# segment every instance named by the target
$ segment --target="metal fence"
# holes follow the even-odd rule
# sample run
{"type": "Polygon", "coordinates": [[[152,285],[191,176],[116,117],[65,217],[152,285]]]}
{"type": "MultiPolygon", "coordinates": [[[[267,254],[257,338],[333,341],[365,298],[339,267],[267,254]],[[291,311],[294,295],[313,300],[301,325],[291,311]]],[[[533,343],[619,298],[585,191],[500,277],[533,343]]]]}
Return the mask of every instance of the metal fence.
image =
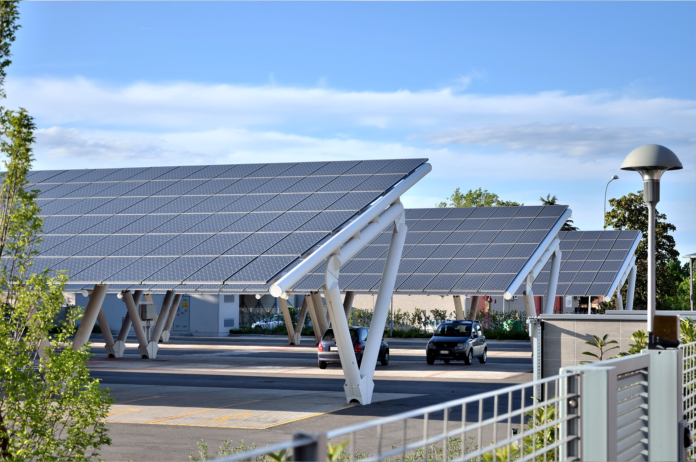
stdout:
{"type": "Polygon", "coordinates": [[[684,410],[691,424],[696,416],[696,343],[683,346],[683,351],[646,351],[641,354],[561,370],[560,375],[419,409],[318,434],[296,434],[294,440],[224,458],[218,461],[263,460],[266,455],[273,454],[276,460],[292,453],[293,460],[438,461],[443,460],[482,461],[665,460],[686,460],[680,448],[679,423],[682,411],[682,360],[684,410]]]}
{"type": "MultiPolygon", "coordinates": [[[[683,353],[683,408],[685,425],[694,430],[696,422],[696,342],[692,343],[684,344],[679,347],[683,353]]],[[[688,460],[692,460],[696,459],[696,450],[693,446],[687,449],[687,454],[688,460]]]]}

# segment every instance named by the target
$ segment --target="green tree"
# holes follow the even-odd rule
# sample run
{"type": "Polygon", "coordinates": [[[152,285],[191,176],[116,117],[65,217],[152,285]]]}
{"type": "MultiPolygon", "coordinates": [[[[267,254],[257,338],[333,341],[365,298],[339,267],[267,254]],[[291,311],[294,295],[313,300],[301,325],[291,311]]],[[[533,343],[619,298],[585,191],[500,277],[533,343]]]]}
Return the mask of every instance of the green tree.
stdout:
{"type": "Polygon", "coordinates": [[[441,208],[450,207],[486,207],[509,206],[518,206],[525,205],[512,201],[507,201],[500,199],[498,195],[490,192],[481,188],[474,190],[470,190],[466,193],[461,193],[460,188],[456,188],[453,194],[444,202],[440,202],[437,206],[441,208]]]}
{"type": "MultiPolygon", "coordinates": [[[[636,251],[636,258],[637,272],[634,302],[634,309],[644,309],[647,305],[647,253],[648,209],[643,199],[642,190],[619,198],[609,200],[612,209],[606,213],[605,220],[606,224],[616,230],[639,230],[643,235],[636,251]]],[[[675,273],[670,267],[671,262],[679,258],[679,253],[676,249],[674,239],[670,232],[676,231],[676,227],[666,221],[667,216],[656,211],[656,225],[655,229],[656,243],[656,296],[658,309],[667,309],[669,297],[677,296],[677,289],[682,279],[676,280],[675,273]]],[[[622,291],[625,296],[627,283],[622,291]]]]}
{"type": "MultiPolygon", "coordinates": [[[[83,461],[98,456],[98,447],[110,443],[104,422],[110,403],[107,392],[99,389],[99,382],[91,378],[85,363],[90,354],[86,348],[76,351],[68,347],[78,314],[75,310],[70,311],[59,332],[49,341],[49,333],[64,302],[63,295],[66,276],[49,277],[48,270],[33,268],[32,258],[40,241],[42,220],[38,217],[39,209],[35,202],[37,193],[27,190],[28,182],[26,178],[33,160],[34,122],[24,109],[12,111],[0,107],[0,145],[5,169],[0,186],[0,285],[3,289],[0,304],[0,461],[83,461]]],[[[10,62],[10,45],[15,39],[18,17],[17,2],[3,2],[0,6],[0,83],[4,82],[5,71],[10,62]]],[[[0,96],[4,98],[4,92],[0,87],[0,96]]]]}
{"type": "MultiPolygon", "coordinates": [[[[540,197],[540,200],[544,206],[558,205],[557,202],[558,200],[556,195],[551,196],[549,192],[546,198],[540,197]]],[[[580,229],[575,226],[571,215],[564,224],[561,229],[561,231],[577,231],[580,229]]]]}

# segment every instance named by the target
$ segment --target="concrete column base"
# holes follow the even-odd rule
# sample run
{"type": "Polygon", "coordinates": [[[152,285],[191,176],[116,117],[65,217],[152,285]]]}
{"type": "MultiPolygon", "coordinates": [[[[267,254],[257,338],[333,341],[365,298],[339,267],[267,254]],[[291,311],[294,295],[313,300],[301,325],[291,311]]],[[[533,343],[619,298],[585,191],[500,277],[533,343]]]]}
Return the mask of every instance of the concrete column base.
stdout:
{"type": "MultiPolygon", "coordinates": [[[[155,359],[157,355],[158,349],[158,343],[155,341],[150,341],[146,347],[145,348],[147,358],[151,359],[155,359]]],[[[140,346],[139,349],[140,351],[140,346]]]]}
{"type": "Polygon", "coordinates": [[[170,333],[168,330],[166,330],[161,333],[161,337],[160,341],[163,343],[169,343],[170,333]]]}
{"type": "Polygon", "coordinates": [[[344,385],[344,389],[346,394],[347,403],[349,404],[354,401],[358,401],[362,405],[366,405],[371,404],[371,401],[374,388],[374,382],[369,377],[363,376],[360,380],[359,384],[351,387],[347,381],[344,385]]]}
{"type": "Polygon", "coordinates": [[[125,342],[120,340],[116,340],[118,341],[115,341],[112,347],[112,351],[115,358],[122,358],[125,351],[125,342]]]}

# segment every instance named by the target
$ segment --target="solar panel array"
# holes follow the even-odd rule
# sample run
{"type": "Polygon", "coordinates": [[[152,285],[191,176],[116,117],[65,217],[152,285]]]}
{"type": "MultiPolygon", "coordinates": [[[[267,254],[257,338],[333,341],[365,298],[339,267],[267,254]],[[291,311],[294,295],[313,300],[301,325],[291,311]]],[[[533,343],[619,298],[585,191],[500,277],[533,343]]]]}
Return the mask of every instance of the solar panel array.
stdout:
{"type": "MultiPolygon", "coordinates": [[[[627,230],[625,231],[592,231],[560,232],[562,260],[557,287],[557,296],[612,296],[608,292],[616,279],[621,276],[619,272],[624,262],[632,257],[641,238],[640,231],[627,230]]],[[[547,264],[535,280],[532,289],[535,295],[542,295],[546,293],[549,276],[550,263],[547,264]]],[[[523,290],[519,288],[518,295],[523,290]]]]}
{"type": "Polygon", "coordinates": [[[223,165],[50,171],[34,171],[29,174],[30,189],[40,190],[38,202],[44,222],[44,238],[39,248],[41,254],[34,259],[34,269],[66,270],[71,290],[95,283],[110,283],[112,290],[131,288],[218,291],[231,283],[237,292],[252,284],[264,284],[423,164],[427,159],[390,160],[223,165]]]}
{"type": "MultiPolygon", "coordinates": [[[[395,293],[464,294],[495,294],[504,292],[566,210],[568,206],[524,206],[517,207],[442,208],[428,209],[410,209],[406,211],[407,234],[395,286],[395,293]]],[[[341,269],[339,283],[341,290],[363,293],[376,292],[379,287],[392,231],[390,227],[341,269]]],[[[321,289],[324,278],[323,264],[296,285],[293,291],[302,292],[321,289]]]]}

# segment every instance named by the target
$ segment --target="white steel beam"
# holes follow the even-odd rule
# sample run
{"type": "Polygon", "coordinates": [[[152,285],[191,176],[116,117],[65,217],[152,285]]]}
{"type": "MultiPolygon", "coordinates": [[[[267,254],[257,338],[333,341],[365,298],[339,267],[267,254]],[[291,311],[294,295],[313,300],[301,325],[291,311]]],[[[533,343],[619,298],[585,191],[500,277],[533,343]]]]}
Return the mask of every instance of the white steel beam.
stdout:
{"type": "Polygon", "coordinates": [[[343,305],[346,318],[349,322],[350,318],[350,315],[353,308],[353,304],[355,296],[355,291],[346,291],[344,298],[343,305]]]}
{"type": "Polygon", "coordinates": [[[560,269],[562,254],[559,246],[553,253],[551,257],[551,266],[544,306],[543,314],[553,314],[555,303],[557,288],[557,286],[560,269]]]}
{"type": "Polygon", "coordinates": [[[534,300],[534,295],[532,289],[533,278],[532,274],[529,274],[525,283],[525,289],[523,293],[523,297],[525,306],[525,310],[527,318],[532,318],[537,316],[536,311],[534,300]]]}
{"type": "Polygon", "coordinates": [[[405,212],[402,212],[395,222],[385,263],[368,336],[360,368],[361,379],[367,383],[360,391],[369,390],[369,396],[362,395],[361,404],[370,404],[374,387],[373,380],[374,373],[389,312],[390,305],[407,232],[407,228],[405,220],[405,212]]]}
{"type": "Polygon", "coordinates": [[[510,284],[504,294],[505,300],[511,300],[519,287],[528,279],[528,275],[532,273],[534,279],[541,271],[550,257],[560,245],[560,241],[557,236],[560,230],[572,213],[571,209],[566,209],[563,214],[549,232],[536,250],[510,284]]]}
{"type": "Polygon", "coordinates": [[[131,291],[127,290],[123,292],[123,299],[125,303],[139,344],[138,349],[141,357],[148,358],[148,352],[147,347],[148,343],[146,337],[140,318],[140,315],[138,311],[138,307],[135,303],[131,291]]]}
{"type": "MultiPolygon", "coordinates": [[[[116,341],[113,346],[114,355],[117,359],[123,356],[125,349],[125,343],[127,339],[128,334],[132,325],[128,311],[125,316],[118,336],[116,341]]],[[[135,305],[138,306],[143,292],[142,290],[136,290],[132,295],[135,305]]]]}
{"type": "Polygon", "coordinates": [[[175,292],[169,289],[165,294],[154,328],[150,337],[150,341],[147,346],[148,356],[151,359],[155,359],[158,351],[158,344],[165,327],[173,300],[175,297],[175,292]]]}
{"type": "Polygon", "coordinates": [[[462,304],[461,297],[458,295],[454,295],[453,297],[455,308],[456,319],[459,320],[464,320],[464,310],[462,304]]]}
{"type": "Polygon", "coordinates": [[[324,308],[324,304],[322,300],[321,296],[318,292],[314,291],[310,294],[312,299],[315,315],[318,322],[319,330],[319,338],[321,339],[327,330],[329,325],[324,308]]]}
{"type": "Polygon", "coordinates": [[[102,305],[108,289],[108,285],[102,284],[97,284],[91,292],[87,306],[83,315],[81,323],[76,332],[73,342],[72,348],[75,350],[79,350],[88,341],[96,320],[102,307],[102,305]]]}
{"type": "Polygon", "coordinates": [[[637,267],[634,263],[630,272],[629,277],[629,283],[627,293],[626,310],[633,310],[634,295],[635,289],[637,271],[637,267]]]}
{"type": "MultiPolygon", "coordinates": [[[[351,222],[339,231],[324,244],[319,247],[312,253],[304,257],[300,263],[289,271],[283,274],[272,283],[270,290],[271,295],[278,297],[284,292],[288,291],[312,270],[350,241],[361,235],[366,227],[374,220],[384,213],[386,208],[391,208],[394,203],[399,201],[399,197],[432,170],[431,164],[426,163],[417,168],[414,172],[399,183],[351,222]]],[[[350,259],[341,257],[342,263],[347,263],[350,259]]],[[[367,244],[362,244],[361,249],[367,244]]]]}
{"type": "Polygon", "coordinates": [[[105,341],[105,349],[109,357],[115,357],[114,351],[113,347],[115,342],[107,319],[103,309],[100,309],[98,314],[97,321],[105,341]]]}
{"type": "Polygon", "coordinates": [[[171,329],[173,325],[180,302],[183,294],[177,293],[174,297],[174,299],[170,307],[166,323],[165,328],[162,332],[160,339],[162,343],[168,343],[170,337],[171,329]]]}

